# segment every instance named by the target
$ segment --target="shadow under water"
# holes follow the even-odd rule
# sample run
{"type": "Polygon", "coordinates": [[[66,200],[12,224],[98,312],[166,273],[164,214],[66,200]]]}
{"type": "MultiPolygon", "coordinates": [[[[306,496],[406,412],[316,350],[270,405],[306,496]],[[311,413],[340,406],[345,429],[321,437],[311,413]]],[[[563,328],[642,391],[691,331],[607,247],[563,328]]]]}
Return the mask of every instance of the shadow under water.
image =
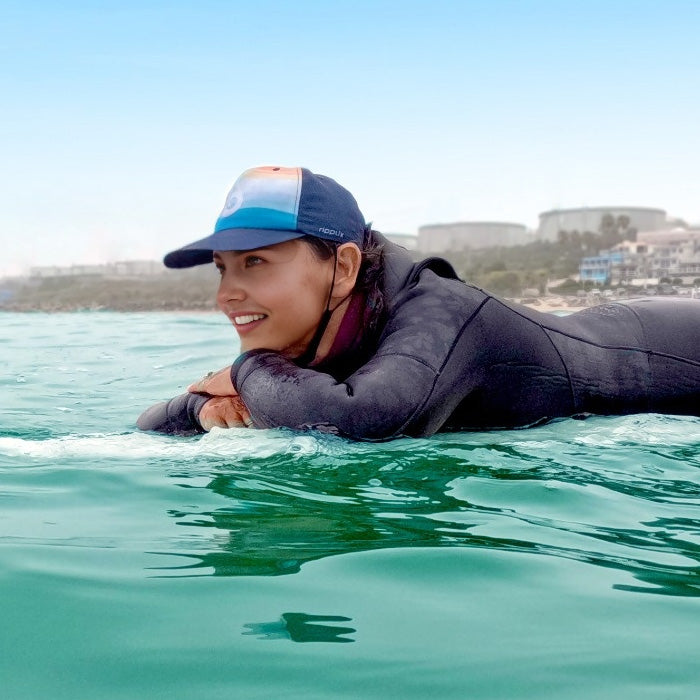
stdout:
{"type": "Polygon", "coordinates": [[[312,615],[304,613],[287,612],[282,614],[279,621],[266,623],[251,623],[243,625],[246,630],[242,635],[254,635],[258,638],[267,640],[286,639],[299,643],[315,642],[334,643],[350,643],[356,641],[344,635],[356,633],[356,628],[335,625],[327,623],[350,622],[351,618],[338,615],[312,615]]]}

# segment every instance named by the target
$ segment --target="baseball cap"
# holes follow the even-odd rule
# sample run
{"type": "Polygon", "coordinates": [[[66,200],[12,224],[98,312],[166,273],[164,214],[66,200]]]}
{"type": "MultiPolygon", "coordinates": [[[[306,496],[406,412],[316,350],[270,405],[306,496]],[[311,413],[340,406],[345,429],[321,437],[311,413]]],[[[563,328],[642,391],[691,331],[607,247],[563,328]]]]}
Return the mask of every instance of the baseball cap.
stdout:
{"type": "Polygon", "coordinates": [[[212,262],[213,251],[249,250],[272,245],[304,236],[312,236],[340,243],[353,242],[362,248],[365,221],[352,194],[331,178],[313,173],[309,169],[272,166],[247,169],[235,182],[227,197],[212,234],[169,253],[164,258],[164,264],[171,268],[183,268],[212,262]]]}

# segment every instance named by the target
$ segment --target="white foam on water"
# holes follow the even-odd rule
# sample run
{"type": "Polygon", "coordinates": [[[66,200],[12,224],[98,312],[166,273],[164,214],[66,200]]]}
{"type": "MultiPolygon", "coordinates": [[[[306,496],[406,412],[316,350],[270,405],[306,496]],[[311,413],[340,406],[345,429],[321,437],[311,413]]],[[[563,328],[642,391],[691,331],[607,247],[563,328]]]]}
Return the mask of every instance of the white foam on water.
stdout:
{"type": "Polygon", "coordinates": [[[291,452],[301,456],[314,454],[328,449],[328,444],[311,435],[297,435],[280,431],[263,431],[243,429],[215,429],[197,439],[190,439],[139,432],[80,435],[71,435],[40,440],[12,437],[0,437],[0,454],[9,457],[21,456],[40,459],[71,458],[122,458],[126,459],[161,458],[173,458],[178,460],[210,456],[253,456],[262,458],[291,452]]]}
{"type": "Polygon", "coordinates": [[[700,434],[700,418],[685,416],[673,416],[653,414],[638,414],[630,416],[607,418],[604,423],[597,421],[600,425],[591,426],[591,430],[584,430],[574,439],[577,443],[585,445],[600,445],[605,446],[626,445],[631,442],[640,445],[680,446],[697,444],[700,434]]]}
{"type": "MultiPolygon", "coordinates": [[[[183,460],[202,457],[248,457],[263,458],[292,453],[301,457],[319,454],[336,457],[373,452],[378,448],[374,443],[358,443],[327,435],[296,433],[284,430],[215,429],[197,438],[185,438],[144,432],[79,434],[43,439],[0,437],[0,456],[11,457],[22,456],[39,459],[73,458],[147,458],[183,460]]],[[[454,433],[439,435],[431,439],[405,439],[380,443],[384,455],[395,451],[404,454],[412,449],[427,449],[440,451],[446,441],[451,447],[463,437],[465,445],[494,444],[508,445],[527,451],[535,449],[548,451],[564,444],[586,447],[615,447],[629,444],[673,446],[697,445],[700,432],[700,418],[679,416],[662,416],[649,414],[619,417],[591,418],[585,421],[561,421],[529,430],[493,431],[482,433],[454,433]]]]}
{"type": "Polygon", "coordinates": [[[498,439],[494,440],[495,434],[491,433],[492,441],[519,447],[525,447],[546,450],[564,443],[595,447],[625,446],[631,443],[642,445],[681,446],[697,444],[700,437],[700,419],[696,417],[652,414],[637,414],[626,416],[592,416],[584,420],[572,420],[558,421],[531,429],[499,432],[498,439]]]}

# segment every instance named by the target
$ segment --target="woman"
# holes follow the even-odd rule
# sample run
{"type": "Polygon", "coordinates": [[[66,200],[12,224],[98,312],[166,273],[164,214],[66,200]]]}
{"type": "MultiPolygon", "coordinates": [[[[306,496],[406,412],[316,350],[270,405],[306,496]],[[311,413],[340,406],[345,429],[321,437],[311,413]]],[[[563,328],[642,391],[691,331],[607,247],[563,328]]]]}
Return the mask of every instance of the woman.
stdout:
{"type": "Polygon", "coordinates": [[[222,276],[216,300],[239,334],[242,353],[232,365],[190,386],[188,393],[148,409],[137,421],[141,429],[182,434],[204,432],[215,426],[280,427],[323,430],[356,439],[387,439],[403,436],[429,436],[438,431],[522,427],[553,418],[593,413],[613,415],[648,412],[700,415],[700,301],[652,299],[602,305],[563,317],[544,314],[497,298],[459,280],[450,264],[434,257],[415,264],[406,252],[367,227],[352,195],[333,180],[300,168],[265,167],[245,171],[232,188],[212,235],[165,255],[166,266],[183,267],[214,262],[222,276]]]}

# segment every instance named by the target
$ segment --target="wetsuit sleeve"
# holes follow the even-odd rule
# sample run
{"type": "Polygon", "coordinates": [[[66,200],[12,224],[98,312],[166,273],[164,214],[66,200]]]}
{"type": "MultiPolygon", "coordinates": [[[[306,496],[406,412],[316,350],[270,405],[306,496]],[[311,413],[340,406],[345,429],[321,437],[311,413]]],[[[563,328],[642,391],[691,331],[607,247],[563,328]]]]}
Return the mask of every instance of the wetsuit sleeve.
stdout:
{"type": "Polygon", "coordinates": [[[303,370],[274,352],[254,352],[240,357],[232,370],[232,378],[237,389],[249,409],[258,428],[288,427],[295,429],[314,429],[358,439],[386,439],[402,435],[401,429],[412,412],[414,394],[432,382],[431,369],[416,363],[400,370],[402,382],[398,384],[393,383],[399,370],[394,362],[372,361],[341,384],[331,376],[308,368],[303,370]],[[406,393],[404,381],[410,382],[414,390],[406,393]]]}
{"type": "Polygon", "coordinates": [[[330,375],[307,368],[301,368],[277,354],[269,351],[251,351],[240,356],[232,367],[232,382],[252,415],[257,427],[287,427],[295,429],[316,429],[335,433],[355,439],[388,439],[404,435],[425,436],[435,433],[447,419],[461,399],[460,392],[434,392],[443,368],[472,312],[448,284],[424,285],[408,291],[394,309],[375,355],[361,368],[342,382],[338,382],[330,375]]]}
{"type": "Polygon", "coordinates": [[[199,413],[206,402],[211,397],[199,394],[185,393],[167,401],[156,404],[142,413],[137,420],[137,425],[141,430],[180,435],[192,435],[205,432],[201,426],[198,419],[199,413]]]}

